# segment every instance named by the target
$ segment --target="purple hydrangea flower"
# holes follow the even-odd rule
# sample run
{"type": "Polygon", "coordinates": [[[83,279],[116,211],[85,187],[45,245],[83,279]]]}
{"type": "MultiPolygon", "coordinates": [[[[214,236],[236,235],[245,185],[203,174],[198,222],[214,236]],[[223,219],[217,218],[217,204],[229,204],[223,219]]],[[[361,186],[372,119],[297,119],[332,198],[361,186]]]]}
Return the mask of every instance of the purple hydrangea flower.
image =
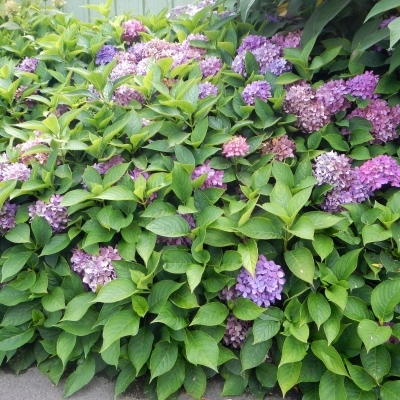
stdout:
{"type": "Polygon", "coordinates": [[[220,170],[215,170],[209,166],[210,162],[208,159],[205,163],[195,168],[192,174],[192,179],[195,179],[207,173],[207,177],[201,187],[201,189],[209,188],[214,187],[224,188],[227,186],[223,182],[224,171],[220,170]]]}
{"type": "Polygon", "coordinates": [[[282,49],[287,48],[300,48],[300,44],[301,36],[303,32],[302,30],[295,30],[297,31],[290,32],[285,35],[277,34],[276,34],[270,38],[271,42],[281,47],[282,49]]]}
{"type": "Polygon", "coordinates": [[[391,186],[400,187],[400,168],[398,164],[394,159],[387,155],[380,155],[369,160],[364,163],[359,169],[360,180],[365,186],[369,187],[371,191],[374,191],[381,188],[383,185],[390,184],[391,186]]]}
{"type": "Polygon", "coordinates": [[[283,161],[289,157],[294,157],[294,152],[296,149],[295,143],[293,140],[289,139],[287,135],[285,135],[272,139],[262,144],[262,151],[261,149],[262,154],[273,154],[275,159],[279,161],[283,161]]]}
{"type": "Polygon", "coordinates": [[[349,90],[344,80],[340,79],[330,81],[324,84],[317,89],[315,93],[316,98],[320,100],[324,105],[331,115],[335,114],[340,111],[344,111],[350,106],[350,102],[346,99],[345,95],[349,93],[349,90]]]}
{"type": "Polygon", "coordinates": [[[250,147],[247,143],[245,138],[239,135],[238,135],[223,144],[222,153],[226,157],[245,156],[248,152],[250,147]]]}
{"type": "Polygon", "coordinates": [[[0,164],[0,181],[14,180],[15,179],[21,181],[25,181],[29,180],[31,171],[32,170],[22,163],[16,163],[4,162],[0,164]]]}
{"type": "Polygon", "coordinates": [[[208,96],[212,96],[210,95],[217,96],[218,94],[218,88],[217,86],[212,84],[209,82],[199,83],[199,99],[202,99],[208,96]]]}
{"type": "Polygon", "coordinates": [[[259,67],[259,73],[263,75],[268,71],[272,73],[271,69],[278,73],[275,73],[278,75],[292,67],[288,67],[288,62],[281,57],[282,51],[280,47],[270,42],[267,42],[260,47],[251,51],[258,63],[259,67]]]}
{"type": "Polygon", "coordinates": [[[114,156],[108,160],[107,161],[94,164],[93,167],[94,168],[102,175],[106,173],[112,167],[116,165],[124,163],[125,160],[123,159],[121,155],[117,155],[115,156],[114,156]]]}
{"type": "Polygon", "coordinates": [[[38,60],[37,59],[32,57],[32,58],[25,57],[24,59],[16,68],[20,70],[25,72],[34,73],[36,70],[38,64],[38,60]]]}
{"type": "Polygon", "coordinates": [[[258,305],[268,307],[277,300],[281,300],[281,293],[285,282],[284,273],[281,267],[272,261],[268,261],[264,255],[260,255],[257,262],[256,269],[254,278],[245,268],[242,268],[237,278],[237,283],[234,289],[234,298],[241,297],[248,298],[258,305]]]}
{"type": "Polygon", "coordinates": [[[114,93],[113,100],[117,102],[117,103],[122,106],[128,106],[131,100],[135,100],[139,102],[141,105],[145,104],[146,100],[144,96],[141,92],[126,85],[122,85],[116,89],[114,93]]]}
{"type": "Polygon", "coordinates": [[[255,98],[257,97],[261,100],[265,101],[271,97],[271,87],[269,83],[265,81],[255,81],[245,86],[242,93],[242,98],[247,105],[255,105],[255,98]]]}
{"type": "MultiPolygon", "coordinates": [[[[350,113],[347,117],[347,119],[354,117],[359,117],[367,119],[373,125],[373,129],[371,130],[371,134],[374,138],[373,143],[381,144],[397,138],[398,137],[397,128],[400,122],[400,105],[396,105],[393,107],[389,107],[387,101],[382,99],[371,99],[369,104],[364,108],[357,108],[350,113]]],[[[343,130],[342,133],[346,134],[347,130],[343,130]]]]}
{"type": "Polygon", "coordinates": [[[72,250],[71,265],[71,269],[81,276],[83,283],[87,284],[92,291],[95,292],[98,285],[104,285],[117,277],[111,261],[118,260],[122,260],[117,250],[109,246],[107,247],[100,247],[99,251],[99,255],[92,255],[87,253],[83,250],[77,249],[72,250]]]}
{"type": "Polygon", "coordinates": [[[348,90],[350,94],[356,97],[360,97],[363,99],[374,99],[380,96],[374,93],[375,90],[379,81],[379,76],[374,74],[370,71],[366,71],[365,73],[358,75],[353,78],[349,79],[346,83],[348,90]]]}
{"type": "Polygon", "coordinates": [[[392,16],[386,19],[382,20],[381,25],[380,23],[380,27],[381,29],[386,27],[393,21],[397,18],[395,15],[392,15],[392,16]]]}
{"type": "Polygon", "coordinates": [[[16,213],[18,208],[17,205],[11,204],[10,202],[6,201],[3,205],[0,211],[0,230],[1,234],[5,234],[16,225],[15,220],[16,213]]]}
{"type": "Polygon", "coordinates": [[[257,35],[248,35],[242,42],[237,51],[238,54],[244,52],[253,50],[257,49],[261,47],[265,44],[268,43],[268,39],[266,37],[257,35]]]}
{"type": "Polygon", "coordinates": [[[241,348],[246,338],[247,333],[250,327],[250,323],[245,321],[238,320],[233,314],[228,316],[226,324],[226,330],[223,338],[223,342],[226,346],[230,346],[234,348],[241,348]]]}
{"type": "Polygon", "coordinates": [[[200,68],[202,72],[203,77],[207,77],[216,75],[220,70],[222,67],[222,61],[220,58],[214,57],[209,57],[200,62],[200,68]]]}
{"type": "Polygon", "coordinates": [[[62,199],[62,195],[52,195],[47,203],[46,202],[39,200],[32,205],[28,207],[30,219],[31,222],[35,215],[45,218],[52,228],[54,232],[60,232],[64,230],[67,226],[68,221],[69,221],[67,209],[66,207],[60,205],[62,199]]]}
{"type": "Polygon", "coordinates": [[[140,21],[136,20],[133,19],[122,23],[122,27],[124,31],[122,35],[122,39],[128,43],[131,43],[137,41],[140,37],[140,32],[146,32],[146,28],[145,27],[140,21]]]}
{"type": "Polygon", "coordinates": [[[133,75],[137,73],[137,61],[136,57],[133,53],[125,52],[118,52],[116,56],[118,61],[115,65],[110,74],[110,80],[115,81],[116,79],[126,75],[133,75]]]}
{"type": "Polygon", "coordinates": [[[237,54],[233,61],[231,67],[232,70],[237,73],[243,76],[247,76],[245,68],[245,52],[244,52],[237,54]]]}
{"type": "Polygon", "coordinates": [[[103,64],[107,64],[111,62],[117,52],[117,50],[114,46],[110,45],[103,45],[98,52],[96,56],[95,63],[97,65],[103,64]]]}

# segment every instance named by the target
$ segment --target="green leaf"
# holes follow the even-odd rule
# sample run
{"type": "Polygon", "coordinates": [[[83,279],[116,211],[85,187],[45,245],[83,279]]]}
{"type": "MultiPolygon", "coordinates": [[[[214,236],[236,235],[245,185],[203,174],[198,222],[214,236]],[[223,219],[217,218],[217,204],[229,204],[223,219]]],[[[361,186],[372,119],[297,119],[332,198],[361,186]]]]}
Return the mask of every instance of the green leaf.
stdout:
{"type": "Polygon", "coordinates": [[[314,226],[313,228],[312,222],[309,218],[302,216],[298,219],[298,220],[291,228],[291,229],[287,231],[291,233],[294,235],[303,239],[313,240],[314,238],[314,226]]]}
{"type": "Polygon", "coordinates": [[[339,306],[341,310],[344,310],[346,306],[348,297],[348,293],[346,289],[339,285],[334,284],[325,290],[325,295],[327,299],[339,306]]]}
{"type": "Polygon", "coordinates": [[[340,280],[347,280],[357,267],[358,260],[359,254],[362,249],[357,249],[348,252],[344,255],[339,258],[336,262],[332,268],[332,270],[336,277],[340,280]]]}
{"type": "Polygon", "coordinates": [[[377,318],[382,322],[391,321],[393,318],[393,314],[394,308],[400,301],[400,280],[387,280],[378,284],[373,290],[371,296],[371,303],[372,309],[377,318]]]}
{"type": "Polygon", "coordinates": [[[15,306],[8,308],[0,325],[4,327],[7,326],[13,326],[15,327],[24,323],[32,320],[32,315],[33,311],[41,309],[40,299],[35,299],[30,301],[21,303],[15,306]]]}
{"type": "Polygon", "coordinates": [[[69,302],[67,306],[63,317],[60,321],[78,321],[84,316],[91,305],[93,300],[96,296],[96,294],[92,292],[87,292],[80,294],[75,297],[69,302]]]}
{"type": "Polygon", "coordinates": [[[272,340],[262,341],[264,342],[253,343],[252,336],[251,334],[247,338],[240,351],[240,359],[242,366],[243,371],[256,367],[262,363],[266,357],[270,348],[272,344],[272,340]]]}
{"type": "Polygon", "coordinates": [[[327,369],[335,374],[347,376],[347,373],[342,360],[339,354],[333,346],[329,346],[326,340],[315,340],[311,345],[312,352],[322,361],[327,369]]]}
{"type": "Polygon", "coordinates": [[[60,321],[56,326],[67,332],[71,333],[78,336],[85,336],[97,331],[101,329],[100,325],[93,328],[98,318],[98,314],[96,311],[89,309],[84,316],[84,318],[79,321],[60,321]]]}
{"type": "Polygon", "coordinates": [[[322,324],[328,319],[331,314],[331,308],[328,302],[325,298],[321,293],[310,293],[307,299],[307,304],[309,313],[311,317],[317,325],[318,330],[322,324]]]}
{"type": "Polygon", "coordinates": [[[180,164],[175,162],[174,168],[172,172],[172,180],[171,187],[177,197],[185,204],[188,200],[192,194],[193,189],[192,188],[192,183],[190,175],[186,169],[180,164]]]}
{"type": "Polygon", "coordinates": [[[348,318],[359,322],[364,319],[369,319],[373,318],[373,314],[368,308],[365,302],[357,297],[349,296],[347,300],[346,306],[344,310],[343,309],[343,314],[348,318]]]}
{"type": "Polygon", "coordinates": [[[62,206],[67,207],[81,203],[85,202],[84,201],[94,197],[93,194],[92,194],[85,190],[79,189],[68,192],[64,195],[62,200],[60,204],[62,206]]]}
{"type": "Polygon", "coordinates": [[[341,217],[320,211],[311,211],[313,212],[308,212],[302,215],[309,218],[312,222],[315,229],[316,230],[321,230],[329,228],[333,226],[344,219],[344,217],[341,217]]]}
{"type": "Polygon", "coordinates": [[[106,350],[111,344],[122,337],[127,336],[135,336],[139,329],[139,323],[140,317],[132,310],[123,310],[118,312],[110,318],[107,322],[104,327],[103,334],[103,343],[102,347],[101,352],[106,350]]]}
{"type": "Polygon", "coordinates": [[[145,315],[148,311],[148,305],[147,301],[144,297],[136,295],[133,295],[132,298],[132,307],[135,312],[141,317],[144,317],[145,315]]]}
{"type": "Polygon", "coordinates": [[[203,365],[217,371],[217,364],[218,360],[219,350],[217,343],[213,338],[204,332],[199,330],[195,331],[188,331],[187,329],[185,343],[186,357],[189,363],[196,365],[198,364],[203,365]]]}
{"type": "Polygon", "coordinates": [[[76,336],[67,332],[62,332],[59,336],[57,340],[56,348],[57,354],[60,358],[64,366],[64,368],[75,346],[76,342],[76,336]]]}
{"type": "Polygon", "coordinates": [[[133,200],[135,201],[137,199],[135,195],[134,195],[132,191],[122,186],[115,186],[106,190],[102,193],[94,198],[104,200],[124,201],[133,200]]]}
{"type": "Polygon", "coordinates": [[[5,236],[5,238],[9,241],[13,243],[29,243],[30,241],[30,229],[28,224],[23,223],[17,225],[8,232],[5,236]]]}
{"type": "Polygon", "coordinates": [[[31,226],[33,234],[34,235],[37,246],[42,247],[44,247],[49,241],[52,235],[52,229],[50,225],[45,218],[37,216],[36,213],[31,223],[31,226]]]}
{"type": "Polygon", "coordinates": [[[204,372],[202,367],[190,364],[186,364],[186,369],[185,378],[183,384],[186,391],[190,396],[198,400],[201,399],[206,389],[206,376],[204,372]]]}
{"type": "Polygon", "coordinates": [[[143,260],[146,266],[154,249],[156,243],[157,237],[154,233],[146,231],[142,231],[142,233],[140,234],[136,249],[137,252],[143,260]]]}
{"type": "Polygon", "coordinates": [[[322,262],[328,255],[332,253],[334,246],[333,240],[329,236],[322,234],[318,234],[314,235],[314,240],[312,243],[314,249],[321,259],[322,262]]]}
{"type": "Polygon", "coordinates": [[[397,381],[389,381],[383,384],[380,389],[380,394],[381,400],[399,400],[400,398],[400,381],[396,380],[397,381]]]}
{"type": "Polygon", "coordinates": [[[151,381],[156,377],[161,375],[169,371],[174,366],[178,356],[178,347],[176,342],[172,341],[171,343],[164,341],[156,344],[153,351],[151,355],[150,362],[149,366],[151,374],[151,381]]]}
{"type": "Polygon", "coordinates": [[[294,177],[289,165],[282,162],[274,161],[272,165],[272,174],[278,183],[279,182],[284,184],[291,189],[294,185],[294,177]]]}
{"type": "Polygon", "coordinates": [[[141,327],[137,334],[130,339],[128,347],[128,354],[131,361],[137,371],[140,371],[144,364],[146,363],[150,356],[154,339],[153,333],[146,327],[141,327]]]}
{"type": "Polygon", "coordinates": [[[111,366],[115,366],[116,369],[118,366],[121,350],[121,348],[120,339],[118,339],[112,343],[109,347],[102,352],[100,354],[103,361],[107,364],[111,366]]]}
{"type": "Polygon", "coordinates": [[[364,347],[361,350],[360,356],[362,365],[369,374],[374,378],[377,383],[381,382],[384,376],[388,373],[390,369],[391,361],[390,355],[388,351],[384,345],[380,345],[371,349],[368,353],[364,347]]]}
{"type": "Polygon", "coordinates": [[[60,287],[55,287],[51,293],[47,295],[44,296],[41,301],[43,306],[45,310],[49,312],[53,312],[64,309],[65,307],[65,297],[63,292],[60,287]]]}
{"type": "Polygon", "coordinates": [[[190,227],[188,223],[183,217],[176,215],[172,215],[159,218],[154,220],[146,226],[146,229],[158,235],[166,237],[181,237],[189,234],[191,231],[190,227]]]}
{"type": "Polygon", "coordinates": [[[254,344],[268,340],[275,336],[279,331],[281,326],[280,322],[272,320],[265,320],[258,317],[254,322],[253,326],[254,344]]]}
{"type": "Polygon", "coordinates": [[[258,258],[258,250],[257,245],[254,239],[251,239],[244,243],[239,243],[237,251],[241,255],[242,259],[242,265],[249,271],[252,276],[254,276],[257,262],[258,258]]]}
{"type": "Polygon", "coordinates": [[[276,84],[280,84],[284,85],[293,83],[302,79],[301,77],[291,72],[285,72],[287,73],[282,73],[282,74],[278,76],[275,82],[276,84]]]}
{"type": "Polygon", "coordinates": [[[307,353],[308,344],[302,342],[293,336],[287,336],[283,344],[281,360],[279,366],[286,364],[293,363],[300,361],[302,361],[307,353]]]}
{"type": "Polygon", "coordinates": [[[79,365],[75,371],[67,378],[65,385],[65,389],[63,394],[63,398],[70,396],[77,391],[90,382],[93,377],[95,373],[95,362],[92,356],[88,356],[85,360],[83,364],[79,365]]]}
{"type": "Polygon", "coordinates": [[[373,389],[376,385],[376,383],[372,377],[367,373],[365,369],[357,365],[353,365],[348,362],[346,362],[347,369],[353,382],[361,389],[367,391],[369,391],[373,389]]]}
{"type": "Polygon", "coordinates": [[[218,325],[224,322],[229,313],[229,311],[225,305],[219,302],[211,302],[200,307],[194,318],[190,325],[198,325],[211,326],[218,325]]]}
{"type": "Polygon", "coordinates": [[[160,400],[164,400],[168,398],[171,394],[175,392],[181,387],[185,377],[185,361],[179,357],[177,361],[171,370],[162,375],[158,377],[157,382],[157,398],[160,400]]]}
{"type": "Polygon", "coordinates": [[[17,274],[25,265],[32,255],[34,253],[30,251],[23,251],[12,255],[12,257],[8,258],[2,267],[1,272],[2,282],[6,281],[9,278],[17,274]]]}
{"type": "Polygon", "coordinates": [[[109,282],[100,289],[97,296],[92,302],[113,303],[124,299],[129,297],[135,293],[137,289],[133,282],[127,279],[118,278],[109,282]]]}
{"type": "Polygon", "coordinates": [[[307,343],[308,341],[309,335],[310,333],[309,328],[307,324],[302,325],[291,323],[289,329],[291,334],[295,337],[302,342],[307,343]]]}
{"type": "Polygon", "coordinates": [[[0,330],[0,351],[8,351],[15,350],[21,347],[25,344],[30,341],[36,329],[21,329],[16,327],[8,326],[0,330]]]}
{"type": "Polygon", "coordinates": [[[315,269],[314,260],[310,250],[304,247],[300,247],[291,251],[287,251],[283,254],[287,265],[293,274],[302,280],[311,284],[312,286],[313,282],[315,269]]]}
{"type": "Polygon", "coordinates": [[[67,247],[71,242],[68,236],[68,234],[60,234],[53,236],[43,249],[40,255],[41,256],[56,254],[67,247]]]}
{"type": "Polygon", "coordinates": [[[118,375],[115,385],[114,398],[116,398],[119,394],[123,393],[134,380],[136,376],[136,371],[134,367],[131,363],[126,363],[125,367],[121,368],[121,372],[118,375]]]}
{"type": "Polygon", "coordinates": [[[357,328],[357,332],[364,344],[368,353],[372,348],[384,343],[391,337],[391,328],[388,326],[380,326],[375,322],[370,320],[364,319],[359,324],[357,328]]]}
{"type": "Polygon", "coordinates": [[[197,264],[191,264],[188,268],[186,272],[188,285],[192,293],[193,293],[196,287],[200,284],[202,276],[205,270],[205,267],[197,264]]]}
{"type": "Polygon", "coordinates": [[[161,323],[167,326],[173,330],[180,330],[188,325],[187,321],[182,315],[182,311],[176,306],[169,301],[167,301],[165,305],[161,308],[157,317],[152,322],[156,323],[157,322],[161,323]]]}
{"type": "Polygon", "coordinates": [[[376,400],[376,396],[374,392],[372,391],[364,391],[358,388],[354,383],[349,380],[345,380],[345,387],[347,395],[347,400],[376,400]]]}
{"type": "Polygon", "coordinates": [[[400,7],[400,0],[381,0],[376,4],[374,5],[366,17],[364,21],[365,22],[373,17],[377,15],[398,7],[400,7]]]}
{"type": "Polygon", "coordinates": [[[4,203],[9,197],[10,195],[13,191],[14,190],[17,183],[17,180],[10,180],[12,181],[8,181],[2,182],[0,184],[0,208],[3,207],[4,203]]]}
{"type": "Polygon", "coordinates": [[[321,399],[340,400],[346,399],[347,397],[344,384],[344,377],[333,373],[330,371],[326,371],[322,376],[319,385],[319,395],[321,399]]]}
{"type": "Polygon", "coordinates": [[[179,283],[169,280],[164,280],[154,284],[148,298],[149,311],[152,313],[159,313],[161,309],[167,301],[170,295],[179,289],[184,283],[179,283]]]}
{"type": "Polygon", "coordinates": [[[252,218],[239,228],[238,227],[238,231],[248,237],[262,240],[279,239],[283,239],[282,229],[270,220],[265,218],[255,217],[252,218]]]}
{"type": "Polygon", "coordinates": [[[265,310],[264,308],[260,307],[249,299],[245,298],[238,298],[235,302],[232,310],[234,315],[240,320],[246,321],[250,321],[255,319],[259,317],[265,310]]]}
{"type": "Polygon", "coordinates": [[[277,368],[274,364],[268,363],[263,363],[256,367],[256,374],[257,378],[264,387],[271,388],[275,387],[275,386],[277,382],[277,368]]]}
{"type": "Polygon", "coordinates": [[[372,225],[365,225],[362,230],[362,236],[364,245],[368,244],[369,243],[374,243],[387,240],[387,239],[392,237],[392,234],[390,230],[386,230],[380,225],[374,224],[372,225]]]}
{"type": "Polygon", "coordinates": [[[277,377],[278,383],[281,389],[283,396],[297,383],[300,374],[302,363],[301,361],[293,363],[280,365],[277,372],[277,377]]]}

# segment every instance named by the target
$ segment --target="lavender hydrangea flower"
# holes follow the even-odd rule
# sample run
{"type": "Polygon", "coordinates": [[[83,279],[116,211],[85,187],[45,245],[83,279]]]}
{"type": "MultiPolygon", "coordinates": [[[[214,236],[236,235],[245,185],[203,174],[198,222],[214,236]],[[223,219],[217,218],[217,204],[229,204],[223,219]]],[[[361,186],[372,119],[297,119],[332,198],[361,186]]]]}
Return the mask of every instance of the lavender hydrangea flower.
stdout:
{"type": "Polygon", "coordinates": [[[217,86],[212,84],[209,82],[199,83],[199,99],[204,99],[205,97],[213,95],[213,96],[217,96],[218,94],[218,88],[217,86]]]}
{"type": "Polygon", "coordinates": [[[117,250],[110,246],[106,247],[100,247],[99,251],[99,255],[92,255],[87,253],[83,250],[77,248],[72,250],[71,265],[71,269],[81,276],[83,283],[87,284],[90,289],[95,293],[98,285],[104,285],[117,277],[113,266],[112,261],[117,260],[122,260],[117,250]]]}
{"type": "Polygon", "coordinates": [[[237,283],[235,286],[235,292],[234,297],[241,297],[248,298],[258,305],[268,307],[277,300],[281,300],[281,293],[285,282],[284,273],[281,267],[272,261],[268,261],[264,255],[260,255],[257,262],[255,274],[254,278],[245,268],[242,268],[237,278],[237,283]]]}
{"type": "Polygon", "coordinates": [[[256,97],[264,101],[271,97],[271,87],[269,83],[265,81],[255,81],[245,86],[245,87],[242,93],[242,98],[247,105],[254,105],[256,97]]]}
{"type": "Polygon", "coordinates": [[[379,76],[374,74],[370,71],[366,71],[365,73],[358,75],[353,78],[349,79],[346,83],[349,93],[356,97],[360,97],[363,99],[374,99],[380,96],[374,93],[376,89],[379,80],[379,76]]]}
{"type": "Polygon", "coordinates": [[[386,27],[393,21],[397,18],[395,15],[393,15],[388,18],[383,20],[382,21],[380,25],[380,27],[381,29],[386,27]]]}
{"type": "Polygon", "coordinates": [[[340,111],[344,111],[350,106],[350,102],[346,99],[345,95],[349,93],[349,90],[344,80],[340,79],[338,80],[334,80],[327,82],[318,88],[315,93],[315,97],[321,101],[330,114],[335,114],[340,111]]]}
{"type": "Polygon", "coordinates": [[[245,156],[248,152],[250,147],[247,143],[245,138],[239,135],[238,135],[223,144],[222,153],[226,157],[245,156]]]}
{"type": "Polygon", "coordinates": [[[227,319],[226,324],[226,330],[223,339],[223,343],[228,346],[235,348],[241,348],[244,343],[248,331],[250,327],[250,323],[245,321],[238,320],[233,314],[230,314],[227,319]]]}
{"type": "Polygon", "coordinates": [[[145,96],[139,91],[130,87],[126,85],[122,85],[116,89],[114,93],[113,100],[117,102],[117,103],[122,106],[128,106],[131,100],[135,100],[139,102],[141,105],[145,104],[146,100],[145,96]]]}
{"type": "Polygon", "coordinates": [[[381,188],[384,185],[389,184],[395,187],[400,187],[400,168],[398,164],[394,159],[387,155],[380,155],[369,160],[364,163],[359,169],[360,180],[365,186],[369,187],[371,191],[374,191],[381,188]]]}
{"type": "Polygon", "coordinates": [[[281,47],[282,49],[287,48],[300,48],[301,34],[302,36],[303,31],[301,30],[298,30],[287,33],[286,35],[276,34],[270,38],[271,42],[281,47]]]}
{"type": "Polygon", "coordinates": [[[26,57],[24,59],[16,68],[20,70],[25,72],[34,73],[36,70],[38,64],[38,60],[36,58],[30,57],[32,58],[26,57]]]}
{"type": "Polygon", "coordinates": [[[293,140],[289,139],[287,135],[284,135],[277,138],[273,138],[265,143],[262,144],[262,148],[261,150],[262,154],[273,154],[275,159],[279,161],[283,161],[289,157],[294,157],[294,152],[296,149],[295,143],[293,140]]]}
{"type": "Polygon", "coordinates": [[[115,156],[114,156],[108,160],[107,161],[94,164],[93,167],[94,168],[102,175],[106,173],[110,168],[114,166],[122,163],[125,161],[122,157],[121,155],[117,155],[115,156]]]}
{"type": "Polygon", "coordinates": [[[98,52],[96,56],[95,63],[97,65],[103,64],[107,64],[111,62],[117,52],[117,50],[114,46],[110,45],[103,45],[98,52]]]}
{"type": "Polygon", "coordinates": [[[39,200],[32,205],[28,207],[30,219],[31,222],[35,215],[45,218],[52,228],[54,232],[60,232],[64,230],[67,226],[68,221],[69,221],[67,209],[66,207],[60,205],[62,199],[62,195],[52,195],[47,203],[46,202],[39,200]]]}
{"type": "Polygon", "coordinates": [[[249,35],[245,38],[244,38],[241,44],[237,50],[237,54],[244,52],[253,50],[257,49],[261,47],[265,44],[268,43],[268,39],[266,37],[257,35],[249,35]]]}
{"type": "Polygon", "coordinates": [[[146,32],[146,28],[145,27],[140,21],[136,20],[133,19],[122,23],[122,27],[124,31],[122,35],[122,39],[128,43],[131,43],[137,41],[140,37],[140,32],[146,32]]]}
{"type": "Polygon", "coordinates": [[[214,57],[209,57],[200,62],[200,68],[202,72],[203,77],[207,77],[216,75],[220,70],[222,67],[222,61],[220,58],[214,57]]]}
{"type": "Polygon", "coordinates": [[[6,201],[3,205],[0,211],[0,233],[4,235],[5,234],[11,229],[15,227],[16,223],[15,222],[15,218],[18,207],[10,202],[6,201]]]}
{"type": "Polygon", "coordinates": [[[21,181],[25,181],[29,180],[31,171],[32,170],[22,163],[18,163],[2,162],[0,165],[0,181],[14,180],[15,179],[21,181]]]}
{"type": "Polygon", "coordinates": [[[207,177],[201,187],[201,189],[209,188],[214,187],[224,188],[226,187],[223,181],[224,171],[220,170],[215,170],[209,166],[210,162],[208,159],[205,163],[195,168],[192,174],[192,179],[195,179],[207,173],[207,177]]]}
{"type": "Polygon", "coordinates": [[[110,74],[110,80],[115,81],[116,79],[126,75],[133,75],[137,73],[137,59],[134,53],[126,52],[120,52],[116,54],[117,62],[112,70],[110,74]]]}
{"type": "Polygon", "coordinates": [[[264,45],[258,48],[251,51],[259,65],[259,73],[263,75],[268,71],[277,75],[279,75],[282,73],[291,69],[291,67],[286,60],[281,57],[282,49],[278,46],[270,42],[266,42],[264,45]]]}
{"type": "MultiPolygon", "coordinates": [[[[353,117],[359,117],[367,119],[373,125],[373,129],[371,130],[371,134],[374,138],[373,143],[381,144],[398,138],[397,127],[400,123],[400,105],[396,105],[392,107],[389,106],[386,100],[380,99],[371,99],[369,104],[364,108],[356,108],[347,116],[347,120],[353,117]]],[[[347,130],[343,130],[342,133],[346,134],[347,130]]]]}

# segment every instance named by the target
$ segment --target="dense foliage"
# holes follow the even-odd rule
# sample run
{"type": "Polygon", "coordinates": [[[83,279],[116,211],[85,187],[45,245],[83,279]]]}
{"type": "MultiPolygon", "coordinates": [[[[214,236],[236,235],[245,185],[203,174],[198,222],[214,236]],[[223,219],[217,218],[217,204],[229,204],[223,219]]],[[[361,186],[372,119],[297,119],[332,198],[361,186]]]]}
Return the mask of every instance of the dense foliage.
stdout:
{"type": "Polygon", "coordinates": [[[103,370],[116,379],[116,397],[137,377],[144,375],[149,395],[162,400],[173,397],[181,387],[198,400],[204,392],[207,378],[219,372],[225,379],[223,395],[240,395],[248,386],[258,399],[278,383],[284,394],[298,384],[305,400],[397,399],[400,390],[399,305],[400,178],[398,126],[400,122],[399,68],[397,1],[315,0],[217,2],[209,0],[146,17],[109,17],[110,3],[94,7],[103,16],[87,24],[42,3],[8,1],[1,6],[0,65],[0,360],[18,372],[35,363],[56,385],[65,371],[70,372],[63,396],[70,396],[103,370]]]}

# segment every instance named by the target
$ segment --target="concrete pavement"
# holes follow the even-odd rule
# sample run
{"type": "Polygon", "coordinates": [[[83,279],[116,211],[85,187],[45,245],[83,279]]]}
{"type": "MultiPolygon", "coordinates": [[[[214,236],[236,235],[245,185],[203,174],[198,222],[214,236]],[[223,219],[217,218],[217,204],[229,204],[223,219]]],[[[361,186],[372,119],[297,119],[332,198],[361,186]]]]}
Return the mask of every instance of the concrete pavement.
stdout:
{"type": "MultiPolygon", "coordinates": [[[[32,367],[16,376],[13,373],[10,369],[0,367],[0,400],[61,400],[64,388],[65,378],[61,380],[58,386],[54,386],[49,379],[45,376],[36,368],[32,367]]],[[[88,385],[67,399],[76,400],[114,400],[114,382],[109,380],[105,375],[96,375],[88,385]]],[[[220,397],[223,385],[222,378],[217,377],[209,380],[207,385],[207,389],[203,399],[212,400],[256,400],[249,392],[239,396],[220,397]]],[[[124,393],[118,396],[117,400],[148,400],[139,382],[134,382],[124,393]]],[[[285,400],[298,400],[301,398],[296,392],[291,392],[286,395],[285,400]]],[[[267,400],[282,400],[282,396],[275,392],[264,398],[267,400]]],[[[183,392],[178,396],[178,400],[192,400],[194,399],[183,392]]]]}

